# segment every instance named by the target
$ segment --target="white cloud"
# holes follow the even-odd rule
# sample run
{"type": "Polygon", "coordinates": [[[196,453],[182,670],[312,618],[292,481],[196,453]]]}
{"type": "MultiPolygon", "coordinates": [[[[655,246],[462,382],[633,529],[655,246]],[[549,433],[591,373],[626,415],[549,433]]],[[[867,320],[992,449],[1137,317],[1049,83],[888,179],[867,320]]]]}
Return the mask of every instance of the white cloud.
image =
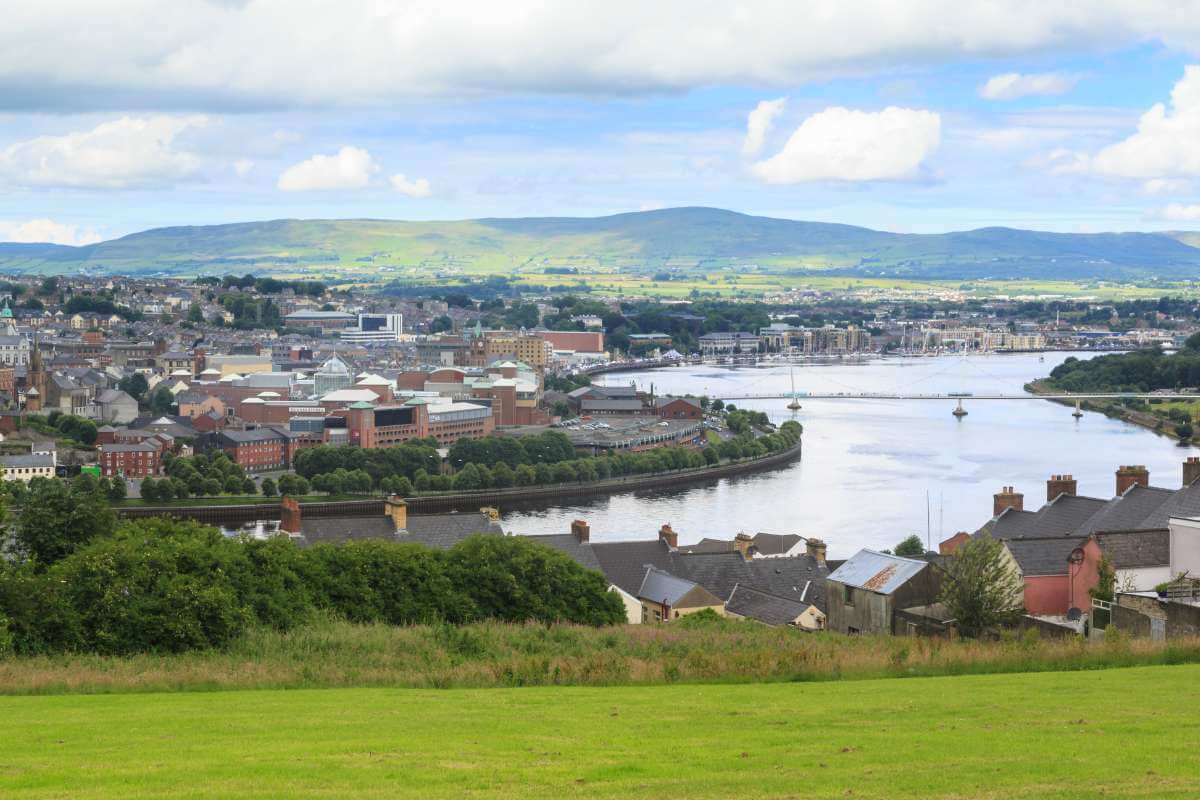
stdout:
{"type": "Polygon", "coordinates": [[[1144,182],[1141,187],[1142,194],[1149,196],[1175,196],[1192,193],[1193,182],[1185,179],[1176,179],[1154,178],[1144,182]]]}
{"type": "Polygon", "coordinates": [[[401,193],[410,197],[417,198],[429,197],[432,193],[431,184],[426,178],[417,178],[409,181],[403,173],[391,175],[390,180],[392,188],[401,193]]]}
{"type": "Polygon", "coordinates": [[[1172,88],[1170,109],[1162,103],[1155,104],[1139,118],[1136,132],[1123,140],[1102,149],[1093,155],[1073,153],[1058,172],[1088,172],[1110,177],[1140,179],[1200,177],[1200,65],[1186,66],[1184,75],[1172,88]]]}
{"type": "Polygon", "coordinates": [[[1159,217],[1168,221],[1187,222],[1200,222],[1200,204],[1185,205],[1183,204],[1170,204],[1159,211],[1159,217]]]}
{"type": "Polygon", "coordinates": [[[934,112],[895,107],[889,107],[880,112],[867,112],[832,106],[807,118],[791,136],[779,153],[754,165],[753,172],[767,183],[795,183],[807,181],[848,181],[909,180],[920,177],[923,163],[941,145],[940,116],[934,112]]]}
{"type": "Polygon", "coordinates": [[[285,191],[301,191],[363,188],[369,184],[373,175],[379,171],[379,167],[366,149],[344,145],[335,155],[318,154],[285,170],[278,180],[278,188],[285,191]]]}
{"type": "Polygon", "coordinates": [[[696,3],[691,0],[580,0],[570,3],[534,0],[487,4],[465,0],[410,0],[404,4],[370,0],[336,0],[165,3],[157,0],[62,0],[54,3],[8,3],[0,33],[0,105],[28,108],[129,108],[133,107],[282,108],[301,106],[384,104],[415,95],[482,92],[617,93],[679,91],[715,85],[790,86],[799,82],[966,60],[1090,51],[1158,42],[1193,51],[1200,40],[1200,17],[1193,3],[1176,0],[1096,0],[1089,2],[895,0],[749,0],[739,3],[696,3]]]}
{"type": "Polygon", "coordinates": [[[783,97],[773,100],[764,100],[759,102],[754,110],[749,113],[747,121],[747,130],[743,146],[743,154],[749,157],[757,156],[764,146],[766,137],[778,116],[785,110],[788,98],[783,97]]]}
{"type": "Polygon", "coordinates": [[[1079,80],[1078,76],[1052,72],[1048,73],[1026,74],[1012,72],[991,77],[981,88],[979,93],[982,98],[990,100],[1013,100],[1028,96],[1060,95],[1070,91],[1079,80]]]}
{"type": "Polygon", "coordinates": [[[238,177],[246,177],[253,169],[255,165],[254,160],[243,158],[233,161],[232,168],[238,177]]]}
{"type": "Polygon", "coordinates": [[[118,189],[160,188],[194,177],[200,169],[201,161],[197,155],[177,147],[176,139],[182,132],[209,124],[206,116],[184,116],[124,117],[100,124],[90,130],[55,136],[43,136],[14,144],[0,151],[0,180],[19,186],[118,189]]]}
{"type": "Polygon", "coordinates": [[[0,241],[27,243],[49,243],[76,246],[101,241],[103,237],[94,230],[81,230],[78,226],[56,222],[50,219],[43,218],[7,224],[0,223],[0,241]]]}

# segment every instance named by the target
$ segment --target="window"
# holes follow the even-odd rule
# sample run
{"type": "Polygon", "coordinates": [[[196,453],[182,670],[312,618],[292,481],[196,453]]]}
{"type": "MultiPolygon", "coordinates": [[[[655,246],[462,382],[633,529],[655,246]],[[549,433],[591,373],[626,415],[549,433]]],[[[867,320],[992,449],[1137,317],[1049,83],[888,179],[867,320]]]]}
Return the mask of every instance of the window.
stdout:
{"type": "Polygon", "coordinates": [[[849,606],[854,606],[854,588],[849,585],[843,585],[844,599],[844,605],[849,606]]]}

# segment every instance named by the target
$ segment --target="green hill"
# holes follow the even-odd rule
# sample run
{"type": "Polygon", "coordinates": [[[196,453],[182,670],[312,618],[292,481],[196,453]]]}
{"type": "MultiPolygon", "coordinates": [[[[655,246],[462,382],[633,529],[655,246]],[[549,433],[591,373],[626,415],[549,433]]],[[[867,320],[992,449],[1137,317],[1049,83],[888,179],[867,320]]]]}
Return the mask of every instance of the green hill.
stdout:
{"type": "Polygon", "coordinates": [[[154,229],[86,246],[0,244],[0,271],[37,273],[188,274],[238,272],[317,272],[381,278],[409,274],[540,272],[549,267],[648,274],[661,269],[699,270],[752,265],[764,271],[786,273],[820,269],[826,274],[960,279],[975,278],[1098,279],[1193,278],[1200,267],[1200,240],[1188,233],[1132,233],[1064,234],[997,228],[942,234],[893,234],[854,226],[757,217],[713,208],[677,208],[590,218],[538,218],[421,222],[378,220],[286,220],[154,229]]]}

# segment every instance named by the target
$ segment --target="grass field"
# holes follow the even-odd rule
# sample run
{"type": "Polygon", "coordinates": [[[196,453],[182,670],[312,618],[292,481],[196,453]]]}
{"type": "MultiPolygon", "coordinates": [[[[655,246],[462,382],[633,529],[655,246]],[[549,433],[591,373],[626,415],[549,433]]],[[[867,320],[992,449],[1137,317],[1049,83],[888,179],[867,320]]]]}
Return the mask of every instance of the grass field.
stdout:
{"type": "Polygon", "coordinates": [[[235,797],[592,798],[1191,798],[1197,796],[1200,665],[1098,671],[806,684],[463,690],[362,689],[0,698],[6,736],[0,737],[0,795],[9,798],[235,797]]]}

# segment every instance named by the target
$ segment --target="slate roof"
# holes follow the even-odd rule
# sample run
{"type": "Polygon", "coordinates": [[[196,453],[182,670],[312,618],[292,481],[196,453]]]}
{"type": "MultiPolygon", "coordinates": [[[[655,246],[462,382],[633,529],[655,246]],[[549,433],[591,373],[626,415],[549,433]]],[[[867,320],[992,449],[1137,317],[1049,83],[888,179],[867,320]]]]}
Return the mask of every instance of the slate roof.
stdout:
{"type": "Polygon", "coordinates": [[[1023,577],[1066,575],[1068,566],[1068,558],[1073,549],[1083,546],[1087,537],[1072,537],[1056,536],[1043,538],[1021,538],[1006,540],[1005,545],[1017,562],[1023,577]]]}
{"type": "Polygon", "coordinates": [[[10,468],[21,467],[42,468],[54,466],[54,458],[47,454],[20,454],[16,455],[8,455],[0,456],[0,466],[10,468]]]}
{"type": "Polygon", "coordinates": [[[671,560],[671,571],[696,582],[723,599],[728,599],[737,585],[749,586],[800,602],[810,603],[825,611],[825,579],[830,573],[828,567],[820,564],[813,557],[806,555],[778,558],[745,560],[739,553],[719,554],[695,554],[675,553],[671,560]]]}
{"type": "Polygon", "coordinates": [[[531,541],[560,551],[584,567],[598,571],[602,571],[600,564],[589,542],[582,542],[572,533],[565,534],[539,535],[526,537],[531,541]]]}
{"type": "Polygon", "coordinates": [[[302,544],[380,539],[398,542],[413,542],[437,549],[447,549],[476,533],[503,535],[501,523],[491,520],[487,514],[477,512],[422,515],[408,515],[406,533],[396,533],[392,517],[383,514],[371,516],[349,517],[301,517],[302,544]]]}
{"type": "Polygon", "coordinates": [[[645,576],[645,565],[649,564],[664,569],[671,567],[671,552],[669,546],[660,539],[649,540],[602,542],[592,542],[590,548],[609,582],[631,595],[636,596],[645,576]]]}
{"type": "Polygon", "coordinates": [[[280,432],[269,428],[260,428],[251,430],[224,430],[219,435],[227,441],[237,444],[242,444],[266,441],[274,441],[282,438],[280,432]]]}
{"type": "Polygon", "coordinates": [[[648,600],[656,602],[662,602],[670,606],[674,606],[687,595],[699,587],[697,583],[671,574],[652,566],[648,566],[636,596],[648,600]]]}
{"type": "Polygon", "coordinates": [[[617,398],[618,399],[585,399],[581,401],[581,411],[628,411],[635,412],[643,410],[642,400],[617,398]]]}
{"type": "Polygon", "coordinates": [[[1170,533],[1168,529],[1154,530],[1109,531],[1098,533],[1095,538],[1115,569],[1128,569],[1169,566],[1170,562],[1170,533]]]}
{"type": "Polygon", "coordinates": [[[886,595],[891,594],[927,566],[927,562],[864,549],[854,555],[828,576],[828,580],[886,595]]]}
{"type": "Polygon", "coordinates": [[[727,611],[773,626],[792,624],[811,604],[768,593],[755,588],[738,584],[726,602],[727,611]]]}
{"type": "MultiPolygon", "coordinates": [[[[751,544],[755,552],[761,555],[783,555],[805,538],[796,534],[774,534],[761,532],[754,535],[751,539],[751,544]]],[[[680,550],[689,553],[699,554],[706,553],[721,553],[737,551],[734,540],[715,539],[706,537],[694,544],[681,546],[680,550]]]]}
{"type": "Polygon", "coordinates": [[[1136,485],[1127,490],[1124,494],[1109,501],[1080,526],[1076,529],[1076,533],[1084,535],[1099,531],[1114,530],[1124,530],[1143,527],[1143,522],[1152,515],[1175,495],[1175,491],[1161,488],[1136,485]]]}

